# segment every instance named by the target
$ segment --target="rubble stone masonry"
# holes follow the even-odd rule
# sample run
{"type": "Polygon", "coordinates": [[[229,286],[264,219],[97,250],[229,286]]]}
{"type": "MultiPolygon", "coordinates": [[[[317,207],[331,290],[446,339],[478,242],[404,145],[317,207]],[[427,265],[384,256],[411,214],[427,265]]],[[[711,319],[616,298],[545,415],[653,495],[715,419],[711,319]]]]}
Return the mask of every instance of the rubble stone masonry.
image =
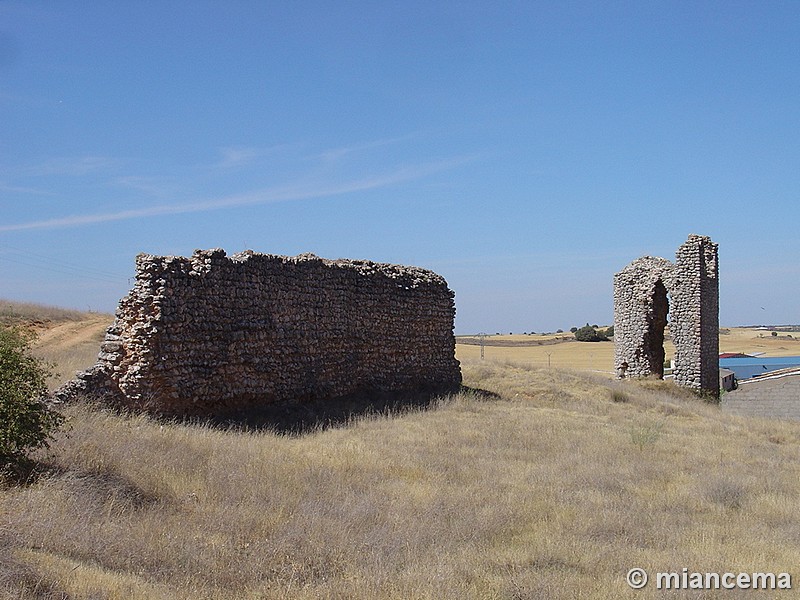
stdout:
{"type": "Polygon", "coordinates": [[[676,262],[648,256],[635,260],[614,276],[614,316],[615,366],[618,377],[642,377],[652,375],[663,377],[664,349],[664,331],[669,313],[669,329],[675,348],[673,375],[677,384],[719,396],[719,316],[718,246],[709,237],[692,234],[676,253],[676,262]]]}
{"type": "Polygon", "coordinates": [[[212,416],[283,402],[317,401],[364,393],[403,392],[442,393],[458,389],[461,381],[459,362],[455,359],[454,318],[454,295],[441,275],[419,268],[352,260],[325,260],[310,254],[291,257],[245,252],[228,257],[222,249],[195,252],[191,257],[139,255],[136,260],[136,281],[130,293],[120,301],[115,320],[101,347],[98,363],[56,392],[56,398],[67,399],[78,393],[103,397],[117,406],[169,416],[212,416]]]}

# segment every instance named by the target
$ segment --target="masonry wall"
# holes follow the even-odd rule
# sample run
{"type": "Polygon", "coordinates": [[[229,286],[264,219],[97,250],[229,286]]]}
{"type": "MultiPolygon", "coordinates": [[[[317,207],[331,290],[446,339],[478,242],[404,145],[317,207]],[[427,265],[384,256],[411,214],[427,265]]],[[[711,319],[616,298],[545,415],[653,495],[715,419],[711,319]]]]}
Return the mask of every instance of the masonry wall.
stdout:
{"type": "Polygon", "coordinates": [[[663,258],[644,257],[631,263],[614,276],[615,344],[615,366],[618,377],[663,376],[663,334],[668,315],[669,330],[676,349],[673,372],[676,383],[717,396],[719,392],[719,318],[718,246],[708,237],[692,234],[677,251],[675,264],[663,258]],[[667,293],[672,301],[665,307],[667,293]]]}
{"type": "Polygon", "coordinates": [[[671,293],[673,299],[670,329],[676,350],[675,363],[673,373],[678,384],[703,391],[719,396],[719,316],[718,247],[706,236],[691,235],[676,253],[675,273],[671,293]]]}
{"type": "Polygon", "coordinates": [[[667,306],[662,306],[659,299],[666,303],[666,287],[671,284],[673,266],[671,262],[662,258],[645,256],[633,262],[614,276],[614,320],[615,366],[618,377],[644,377],[654,374],[663,376],[664,350],[664,333],[667,317],[667,306]],[[664,287],[664,296],[662,300],[656,292],[664,287]]]}
{"type": "Polygon", "coordinates": [[[354,394],[381,392],[444,392],[457,389],[462,377],[455,355],[454,322],[454,295],[442,277],[425,269],[361,261],[325,260],[312,255],[288,257],[247,252],[228,257],[223,250],[198,251],[191,257],[137,256],[135,286],[119,305],[115,321],[101,347],[98,364],[60,391],[62,398],[79,393],[104,396],[116,405],[172,416],[190,415],[209,416],[281,402],[331,399],[354,394]]]}

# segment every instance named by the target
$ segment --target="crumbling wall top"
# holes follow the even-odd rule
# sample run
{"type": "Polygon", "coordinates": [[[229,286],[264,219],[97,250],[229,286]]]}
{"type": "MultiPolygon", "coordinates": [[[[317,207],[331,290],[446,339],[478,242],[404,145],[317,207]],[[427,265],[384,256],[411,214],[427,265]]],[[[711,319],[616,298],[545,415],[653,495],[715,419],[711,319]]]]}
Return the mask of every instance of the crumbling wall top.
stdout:
{"type": "Polygon", "coordinates": [[[314,268],[321,266],[331,269],[340,269],[349,270],[360,276],[379,276],[395,281],[398,287],[409,287],[413,288],[423,285],[447,286],[446,280],[440,275],[430,270],[419,267],[377,262],[366,260],[340,259],[324,259],[312,253],[305,253],[295,256],[288,256],[262,253],[246,250],[228,257],[224,249],[217,248],[206,250],[195,250],[191,257],[167,255],[163,256],[141,253],[136,257],[136,279],[157,278],[164,275],[180,274],[197,276],[207,274],[217,267],[236,266],[250,267],[260,264],[279,264],[303,266],[314,268]]]}

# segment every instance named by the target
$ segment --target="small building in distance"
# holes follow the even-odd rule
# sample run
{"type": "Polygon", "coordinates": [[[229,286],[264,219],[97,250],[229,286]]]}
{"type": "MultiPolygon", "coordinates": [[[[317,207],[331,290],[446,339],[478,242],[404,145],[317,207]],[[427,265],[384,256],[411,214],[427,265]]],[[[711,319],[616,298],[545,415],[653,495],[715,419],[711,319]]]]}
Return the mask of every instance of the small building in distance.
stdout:
{"type": "Polygon", "coordinates": [[[736,388],[737,384],[735,374],[733,371],[724,368],[720,368],[719,372],[720,376],[720,389],[727,392],[731,391],[736,388]]]}

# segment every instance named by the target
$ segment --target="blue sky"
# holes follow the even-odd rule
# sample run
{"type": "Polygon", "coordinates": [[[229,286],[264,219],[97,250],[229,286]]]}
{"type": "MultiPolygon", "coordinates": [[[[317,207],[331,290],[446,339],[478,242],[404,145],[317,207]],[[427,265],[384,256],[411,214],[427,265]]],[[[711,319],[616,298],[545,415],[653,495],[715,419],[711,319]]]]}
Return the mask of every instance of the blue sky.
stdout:
{"type": "Polygon", "coordinates": [[[456,293],[457,333],[542,331],[613,320],[612,274],[646,254],[670,258],[690,233],[709,235],[720,244],[721,324],[800,323],[800,2],[415,2],[221,2],[3,2],[0,7],[0,297],[110,312],[130,287],[136,253],[189,255],[196,247],[354,258],[417,265],[442,273],[456,293]]]}

